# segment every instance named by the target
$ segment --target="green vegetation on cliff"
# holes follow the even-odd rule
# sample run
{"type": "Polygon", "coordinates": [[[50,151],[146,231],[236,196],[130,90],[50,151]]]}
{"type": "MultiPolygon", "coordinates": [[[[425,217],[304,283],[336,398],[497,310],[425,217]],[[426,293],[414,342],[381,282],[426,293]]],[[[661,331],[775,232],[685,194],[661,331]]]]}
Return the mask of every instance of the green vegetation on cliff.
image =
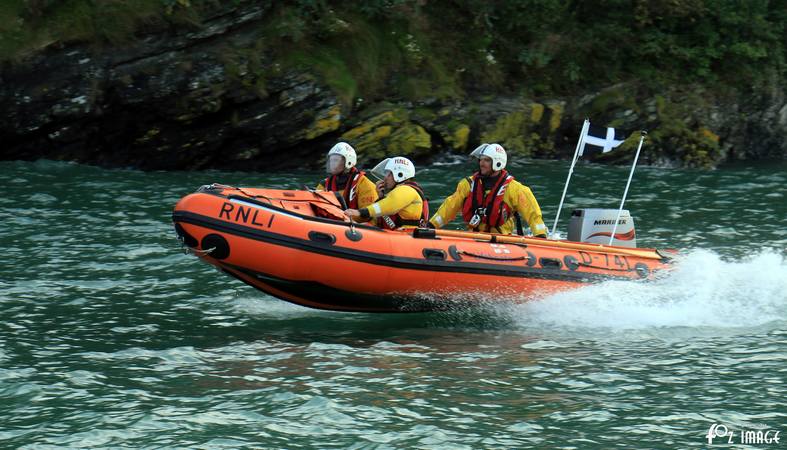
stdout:
{"type": "MultiPolygon", "coordinates": [[[[283,62],[306,65],[318,71],[347,100],[381,93],[384,86],[396,88],[404,97],[421,97],[427,94],[443,97],[459,96],[466,88],[516,88],[534,94],[569,94],[589,85],[602,86],[633,79],[649,83],[695,82],[704,83],[753,83],[784,74],[787,44],[787,3],[783,0],[590,0],[576,1],[542,0],[473,0],[449,3],[417,0],[320,1],[300,0],[289,2],[254,2],[270,8],[261,38],[264,47],[280,56],[283,62]]],[[[98,44],[122,42],[133,38],[135,31],[148,25],[169,23],[184,26],[197,26],[203,13],[224,3],[243,5],[245,0],[5,0],[0,3],[0,60],[18,59],[28,52],[57,42],[86,41],[98,44]]]]}
{"type": "MultiPolygon", "coordinates": [[[[781,99],[787,71],[787,0],[469,0],[453,3],[419,0],[296,0],[285,2],[270,0],[5,0],[0,3],[0,63],[6,69],[45,49],[65,49],[82,42],[95,47],[97,56],[128,47],[154,62],[138,76],[131,67],[123,76],[121,90],[133,85],[145,93],[146,80],[163,67],[178,75],[157,79],[183,81],[165,92],[177,92],[177,100],[163,109],[184,127],[206,115],[240,129],[264,116],[258,111],[244,118],[241,103],[257,101],[290,108],[311,94],[322,99],[297,108],[298,131],[277,137],[271,145],[298,146],[337,138],[348,139],[370,158],[393,150],[419,158],[439,148],[461,152],[480,141],[498,141],[516,155],[540,158],[560,158],[584,117],[625,129],[647,127],[650,131],[647,161],[713,167],[730,155],[731,146],[745,147],[753,135],[731,123],[753,111],[768,110],[764,120],[752,119],[756,126],[785,122],[780,101],[762,102],[762,98],[781,99]],[[172,59],[157,58],[174,52],[172,59]],[[727,138],[738,133],[734,144],[727,138]]],[[[629,157],[629,142],[622,150],[600,158],[612,162],[629,157]]],[[[169,135],[157,132],[134,139],[159,149],[153,137],[169,135]]],[[[260,150],[242,138],[243,155],[256,155],[260,150]]],[[[86,85],[101,85],[98,80],[87,80],[86,85]]],[[[101,63],[112,67],[112,56],[101,63]]]]}
{"type": "Polygon", "coordinates": [[[148,26],[170,23],[182,26],[198,23],[200,12],[210,2],[183,0],[1,0],[0,5],[0,62],[21,59],[29,54],[49,46],[73,42],[88,42],[96,45],[119,44],[132,40],[137,32],[148,26]]]}

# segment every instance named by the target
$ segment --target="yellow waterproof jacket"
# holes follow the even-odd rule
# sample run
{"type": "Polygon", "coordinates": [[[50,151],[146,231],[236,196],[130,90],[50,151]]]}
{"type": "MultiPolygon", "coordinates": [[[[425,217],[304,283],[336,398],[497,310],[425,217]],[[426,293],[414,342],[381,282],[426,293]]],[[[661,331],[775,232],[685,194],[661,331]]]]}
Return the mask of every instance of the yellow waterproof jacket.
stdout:
{"type": "MultiPolygon", "coordinates": [[[[356,188],[356,193],[358,201],[358,210],[367,207],[377,201],[379,197],[376,189],[376,185],[364,175],[359,178],[356,188]]],[[[319,183],[315,190],[325,190],[323,183],[319,183]]],[[[344,198],[346,202],[348,199],[344,198]]]]}
{"type": "MultiPolygon", "coordinates": [[[[369,206],[365,211],[361,211],[362,217],[369,216],[374,218],[378,218],[384,216],[393,216],[398,213],[399,217],[404,220],[420,220],[422,215],[423,202],[417,191],[413,187],[403,184],[398,185],[383,198],[369,206]]],[[[406,225],[399,228],[415,228],[415,226],[406,225]]]]}
{"type": "MultiPolygon", "coordinates": [[[[544,224],[541,211],[538,203],[530,188],[513,179],[507,186],[503,200],[512,210],[517,212],[528,224],[533,235],[547,235],[547,229],[544,224]]],[[[458,184],[455,192],[445,200],[438,210],[429,221],[437,228],[440,228],[453,220],[462,209],[466,198],[470,195],[470,178],[463,178],[458,184]]],[[[511,217],[497,229],[487,230],[487,224],[482,222],[479,226],[478,231],[506,234],[512,234],[515,227],[515,219],[511,217]]],[[[484,193],[488,194],[489,190],[484,193]]]]}

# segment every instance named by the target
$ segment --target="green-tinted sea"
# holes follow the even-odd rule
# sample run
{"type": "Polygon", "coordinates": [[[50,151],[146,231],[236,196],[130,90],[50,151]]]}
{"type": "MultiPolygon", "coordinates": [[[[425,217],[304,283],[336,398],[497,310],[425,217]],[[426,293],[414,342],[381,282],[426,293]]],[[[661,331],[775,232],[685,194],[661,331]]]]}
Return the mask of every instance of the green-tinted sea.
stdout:
{"type": "MultiPolygon", "coordinates": [[[[378,315],[314,311],[272,298],[220,273],[182,251],[171,224],[171,209],[178,199],[206,183],[289,188],[318,182],[322,173],[270,174],[235,172],[147,172],[103,169],[64,162],[0,162],[0,179],[5,193],[0,199],[0,394],[0,448],[351,448],[356,449],[667,448],[784,448],[787,435],[787,165],[731,166],[713,171],[638,168],[626,206],[635,218],[640,246],[679,249],[678,268],[656,282],[608,282],[529,302],[445,313],[378,315]]],[[[558,229],[564,230],[571,210],[577,207],[617,208],[629,168],[582,164],[576,169],[558,229]]],[[[532,188],[551,228],[569,165],[564,160],[515,163],[510,172],[532,188]]],[[[471,168],[462,162],[435,164],[418,175],[435,208],[471,168]]]]}

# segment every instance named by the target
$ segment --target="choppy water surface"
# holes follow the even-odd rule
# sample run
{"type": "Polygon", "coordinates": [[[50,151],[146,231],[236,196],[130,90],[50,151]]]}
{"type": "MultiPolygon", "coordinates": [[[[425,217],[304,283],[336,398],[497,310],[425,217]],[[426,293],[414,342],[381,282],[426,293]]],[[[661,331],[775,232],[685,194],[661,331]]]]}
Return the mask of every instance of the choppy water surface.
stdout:
{"type": "MultiPolygon", "coordinates": [[[[156,173],[101,169],[65,163],[0,163],[5,195],[0,198],[1,242],[5,258],[0,270],[0,448],[515,448],[704,448],[711,424],[723,424],[737,436],[743,430],[780,430],[787,440],[787,292],[785,167],[735,167],[710,172],[643,168],[637,171],[627,206],[636,218],[640,245],[679,248],[684,256],[677,270],[654,283],[609,282],[523,304],[439,314],[381,315],[335,313],[310,310],[268,297],[180,253],[170,222],[171,208],[180,197],[211,181],[248,186],[295,187],[316,181],[321,174],[267,175],[248,173],[156,173]]],[[[569,191],[565,217],[574,206],[617,207],[628,169],[580,166],[569,191]]],[[[514,165],[512,172],[533,187],[551,227],[567,169],[565,161],[514,165]]],[[[419,175],[435,204],[452,191],[459,176],[470,170],[462,164],[437,166],[419,175]]],[[[726,437],[714,439],[718,447],[730,447],[726,437]]],[[[761,443],[750,448],[776,448],[780,445],[761,443]]]]}

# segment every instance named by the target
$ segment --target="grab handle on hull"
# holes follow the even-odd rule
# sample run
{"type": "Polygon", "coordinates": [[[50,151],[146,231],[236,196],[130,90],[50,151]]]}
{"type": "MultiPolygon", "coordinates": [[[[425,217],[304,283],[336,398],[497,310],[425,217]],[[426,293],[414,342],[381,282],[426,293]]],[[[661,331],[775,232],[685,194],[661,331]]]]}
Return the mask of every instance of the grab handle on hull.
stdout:
{"type": "Polygon", "coordinates": [[[323,244],[332,245],[336,242],[336,237],[332,234],[315,231],[310,231],[308,234],[309,239],[312,241],[323,244]]]}
{"type": "Polygon", "coordinates": [[[425,259],[430,260],[442,261],[446,260],[446,252],[440,249],[436,249],[424,248],[423,253],[425,259]]]}
{"type": "Polygon", "coordinates": [[[435,229],[420,228],[416,228],[413,232],[413,237],[419,239],[437,239],[435,229]]]}
{"type": "Polygon", "coordinates": [[[556,258],[543,257],[539,259],[540,265],[545,268],[560,269],[562,268],[562,264],[561,260],[556,258]]]}

